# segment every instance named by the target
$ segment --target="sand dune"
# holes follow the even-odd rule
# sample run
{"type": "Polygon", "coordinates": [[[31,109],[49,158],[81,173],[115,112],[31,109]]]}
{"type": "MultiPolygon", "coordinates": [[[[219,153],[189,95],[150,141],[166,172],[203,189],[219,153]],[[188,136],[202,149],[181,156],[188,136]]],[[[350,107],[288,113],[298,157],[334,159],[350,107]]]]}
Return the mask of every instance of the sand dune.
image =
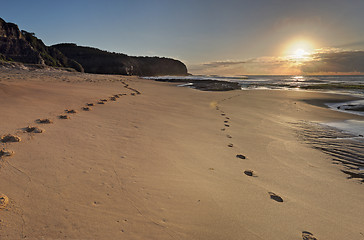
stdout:
{"type": "Polygon", "coordinates": [[[301,91],[251,91],[203,92],[187,88],[180,88],[170,83],[162,83],[130,77],[48,72],[9,72],[0,73],[0,136],[10,134],[21,137],[21,142],[2,143],[2,147],[16,154],[1,157],[0,180],[0,239],[256,239],[364,239],[364,199],[363,186],[358,179],[348,179],[341,165],[333,164],[331,157],[300,140],[295,123],[342,120],[352,116],[323,108],[321,103],[348,97],[301,91]],[[28,126],[43,129],[39,134],[23,130],[28,126]],[[37,119],[52,119],[52,124],[37,123],[37,119]],[[58,119],[60,115],[72,116],[67,120],[58,119]],[[92,106],[92,111],[82,111],[85,106],[92,106]]]}

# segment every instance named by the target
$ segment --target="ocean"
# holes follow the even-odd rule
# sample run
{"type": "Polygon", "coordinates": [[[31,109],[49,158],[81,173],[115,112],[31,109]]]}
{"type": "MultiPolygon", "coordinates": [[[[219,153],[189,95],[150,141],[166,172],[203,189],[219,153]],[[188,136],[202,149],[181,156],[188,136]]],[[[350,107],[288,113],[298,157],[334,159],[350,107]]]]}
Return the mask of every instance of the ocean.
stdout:
{"type": "Polygon", "coordinates": [[[188,76],[169,76],[149,77],[145,77],[148,79],[159,80],[163,79],[166,80],[174,80],[178,79],[184,82],[198,80],[222,81],[225,82],[238,82],[242,90],[257,89],[290,89],[294,90],[301,89],[319,89],[332,90],[340,89],[351,94],[356,94],[364,96],[364,75],[355,75],[339,76],[333,75],[321,76],[309,76],[275,75],[259,75],[237,76],[230,77],[213,75],[212,76],[198,75],[192,75],[188,76]]]}

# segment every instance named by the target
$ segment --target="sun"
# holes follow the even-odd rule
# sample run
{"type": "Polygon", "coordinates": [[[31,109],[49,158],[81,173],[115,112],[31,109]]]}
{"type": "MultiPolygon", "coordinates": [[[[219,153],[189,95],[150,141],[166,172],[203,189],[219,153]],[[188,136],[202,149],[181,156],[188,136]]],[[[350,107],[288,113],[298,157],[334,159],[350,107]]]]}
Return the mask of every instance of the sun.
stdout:
{"type": "Polygon", "coordinates": [[[309,56],[311,54],[305,50],[301,48],[298,49],[296,49],[293,54],[293,57],[299,59],[303,59],[309,56]]]}
{"type": "Polygon", "coordinates": [[[302,62],[307,61],[311,59],[311,55],[315,52],[315,47],[313,41],[312,41],[305,39],[294,39],[288,42],[288,44],[285,44],[285,48],[283,52],[284,56],[285,56],[290,59],[298,62],[302,62]]]}

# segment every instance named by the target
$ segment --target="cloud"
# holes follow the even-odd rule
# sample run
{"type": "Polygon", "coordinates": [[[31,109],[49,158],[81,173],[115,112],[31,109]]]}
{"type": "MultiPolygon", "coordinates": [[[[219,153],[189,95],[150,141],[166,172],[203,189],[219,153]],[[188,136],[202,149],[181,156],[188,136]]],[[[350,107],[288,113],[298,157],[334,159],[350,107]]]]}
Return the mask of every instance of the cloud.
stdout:
{"type": "Polygon", "coordinates": [[[299,74],[299,70],[295,61],[290,60],[282,57],[260,57],[258,58],[253,58],[242,61],[233,61],[229,60],[225,61],[217,61],[199,64],[189,66],[189,71],[194,74],[216,75],[245,75],[252,74],[250,75],[259,74],[299,74]]]}
{"type": "Polygon", "coordinates": [[[347,74],[364,73],[364,51],[348,51],[338,48],[326,48],[324,49],[318,49],[317,52],[307,57],[308,59],[301,60],[293,57],[263,57],[234,61],[230,60],[224,61],[216,61],[189,66],[189,70],[192,74],[217,75],[255,75],[268,74],[275,75],[294,74],[298,75],[303,74],[347,74]]]}
{"type": "Polygon", "coordinates": [[[364,72],[364,51],[333,51],[329,52],[325,51],[327,52],[323,52],[317,53],[312,55],[313,60],[302,63],[301,69],[303,73],[345,73],[364,72]]]}
{"type": "Polygon", "coordinates": [[[234,65],[247,63],[244,61],[218,61],[214,62],[204,63],[203,66],[208,67],[228,67],[234,65]]]}
{"type": "Polygon", "coordinates": [[[355,47],[362,46],[360,47],[364,46],[364,41],[355,41],[357,42],[353,42],[339,45],[335,46],[338,48],[346,48],[355,47]]]}

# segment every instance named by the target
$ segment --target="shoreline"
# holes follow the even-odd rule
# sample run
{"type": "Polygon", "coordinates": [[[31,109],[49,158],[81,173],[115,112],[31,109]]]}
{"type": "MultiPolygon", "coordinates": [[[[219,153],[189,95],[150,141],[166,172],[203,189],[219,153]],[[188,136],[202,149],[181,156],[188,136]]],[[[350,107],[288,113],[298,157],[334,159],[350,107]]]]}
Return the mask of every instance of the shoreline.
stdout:
{"type": "MultiPolygon", "coordinates": [[[[164,83],[131,77],[102,75],[22,72],[14,75],[0,74],[0,107],[1,117],[0,135],[9,134],[20,136],[21,142],[2,143],[2,147],[14,151],[14,156],[1,158],[0,179],[0,192],[8,197],[9,202],[5,210],[0,210],[0,235],[2,239],[36,238],[65,239],[85,238],[168,239],[302,239],[304,234],[312,233],[317,239],[362,239],[362,220],[364,213],[362,185],[356,178],[348,179],[343,165],[332,164],[332,158],[300,140],[298,133],[304,133],[307,129],[300,130],[297,124],[304,122],[343,121],[352,116],[305,102],[313,98],[318,103],[337,99],[346,100],[347,96],[308,92],[251,90],[247,91],[209,92],[177,87],[174,83],[164,83]],[[22,129],[28,125],[43,128],[43,133],[25,133],[22,129]],[[94,104],[89,112],[81,110],[88,103],[96,103],[106,98],[105,104],[94,104]],[[36,124],[35,119],[51,118],[53,124],[36,124]],[[57,119],[60,114],[70,115],[70,119],[57,119]],[[126,94],[114,100],[110,100],[116,94],[126,94]],[[64,111],[77,110],[73,115],[64,111]]],[[[359,121],[364,117],[355,116],[359,121]]]]}
{"type": "MultiPolygon", "coordinates": [[[[202,91],[221,91],[244,90],[274,90],[309,91],[348,96],[350,97],[345,102],[333,100],[329,102],[323,103],[321,102],[315,103],[315,100],[308,100],[307,102],[311,104],[319,104],[322,106],[328,107],[335,111],[346,112],[351,114],[364,116],[364,98],[363,94],[359,94],[354,92],[344,92],[345,88],[340,89],[330,88],[330,84],[322,84],[318,86],[302,86],[298,89],[292,86],[288,87],[275,88],[274,85],[267,85],[262,87],[256,88],[243,88],[243,82],[236,81],[236,80],[240,78],[232,78],[228,77],[224,80],[215,79],[216,77],[211,78],[202,76],[200,80],[198,76],[182,78],[183,77],[167,76],[162,76],[158,77],[142,77],[142,79],[147,79],[162,82],[179,83],[178,87],[186,87],[191,88],[202,91]],[[235,79],[235,81],[231,81],[227,79],[235,79]],[[321,85],[326,87],[320,88],[321,85]]],[[[240,79],[249,79],[249,77],[243,77],[240,79]]],[[[334,84],[334,86],[341,84],[334,84]]],[[[364,77],[360,75],[359,77],[364,77]]]]}

